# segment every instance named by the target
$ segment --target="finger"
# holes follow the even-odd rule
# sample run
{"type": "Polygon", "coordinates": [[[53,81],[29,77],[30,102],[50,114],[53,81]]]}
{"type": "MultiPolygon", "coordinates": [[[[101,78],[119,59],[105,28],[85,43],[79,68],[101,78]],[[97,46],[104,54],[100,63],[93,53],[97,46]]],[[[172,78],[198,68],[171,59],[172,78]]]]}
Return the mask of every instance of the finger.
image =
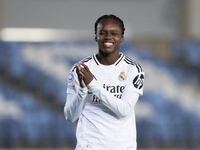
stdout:
{"type": "Polygon", "coordinates": [[[88,66],[83,63],[82,62],[82,66],[87,70],[85,71],[89,71],[89,70],[88,66]]]}
{"type": "Polygon", "coordinates": [[[81,67],[79,68],[84,68],[83,63],[84,62],[80,62],[77,64],[81,67]]]}
{"type": "Polygon", "coordinates": [[[80,71],[77,65],[75,66],[76,68],[76,72],[78,75],[80,71]]]}
{"type": "Polygon", "coordinates": [[[79,63],[75,64],[75,67],[78,68],[79,68],[79,63]]]}
{"type": "Polygon", "coordinates": [[[80,62],[75,65],[79,72],[81,70],[81,66],[80,62]]]}
{"type": "Polygon", "coordinates": [[[80,76],[84,77],[84,73],[82,72],[80,72],[80,76]]]}

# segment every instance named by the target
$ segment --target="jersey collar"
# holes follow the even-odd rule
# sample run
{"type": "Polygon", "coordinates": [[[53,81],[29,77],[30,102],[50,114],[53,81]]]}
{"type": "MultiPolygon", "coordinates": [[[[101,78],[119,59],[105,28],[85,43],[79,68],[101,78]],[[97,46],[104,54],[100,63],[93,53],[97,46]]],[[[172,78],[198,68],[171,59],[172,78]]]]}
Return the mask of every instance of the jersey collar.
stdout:
{"type": "MultiPolygon", "coordinates": [[[[119,55],[119,57],[117,61],[113,64],[111,65],[116,66],[122,61],[122,60],[124,56],[124,54],[120,52],[119,55]]],[[[96,57],[97,53],[96,52],[93,56],[93,58],[97,65],[102,65],[98,60],[96,57]]]]}

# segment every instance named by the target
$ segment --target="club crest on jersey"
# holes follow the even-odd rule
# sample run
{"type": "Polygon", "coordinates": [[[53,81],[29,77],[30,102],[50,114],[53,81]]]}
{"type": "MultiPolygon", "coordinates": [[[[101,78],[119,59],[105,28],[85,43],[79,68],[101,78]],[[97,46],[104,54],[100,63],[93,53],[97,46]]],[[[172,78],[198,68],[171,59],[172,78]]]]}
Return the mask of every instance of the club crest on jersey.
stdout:
{"type": "Polygon", "coordinates": [[[124,81],[126,78],[125,72],[121,72],[119,76],[118,75],[118,79],[121,81],[124,81]]]}

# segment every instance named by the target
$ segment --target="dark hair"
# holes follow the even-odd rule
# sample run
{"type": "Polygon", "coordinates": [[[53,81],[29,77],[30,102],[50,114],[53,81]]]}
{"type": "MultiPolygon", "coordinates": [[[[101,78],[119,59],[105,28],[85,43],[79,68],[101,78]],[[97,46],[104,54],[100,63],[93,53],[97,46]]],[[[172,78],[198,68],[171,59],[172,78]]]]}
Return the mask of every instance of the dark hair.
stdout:
{"type": "Polygon", "coordinates": [[[110,14],[111,15],[104,15],[98,18],[96,22],[95,23],[94,27],[95,29],[95,35],[97,33],[97,29],[98,23],[102,21],[104,19],[114,19],[118,22],[120,27],[122,31],[122,35],[124,35],[125,28],[124,25],[123,21],[118,17],[114,15],[110,14]]]}

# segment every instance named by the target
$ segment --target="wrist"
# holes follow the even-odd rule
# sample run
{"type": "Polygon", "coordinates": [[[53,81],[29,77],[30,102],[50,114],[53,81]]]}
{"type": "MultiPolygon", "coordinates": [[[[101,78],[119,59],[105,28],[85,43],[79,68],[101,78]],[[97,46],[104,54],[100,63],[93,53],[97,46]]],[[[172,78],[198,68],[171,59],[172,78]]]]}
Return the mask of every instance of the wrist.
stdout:
{"type": "Polygon", "coordinates": [[[82,88],[81,86],[78,91],[78,95],[82,98],[83,98],[87,95],[88,91],[88,88],[86,87],[82,88]]]}
{"type": "Polygon", "coordinates": [[[95,78],[92,79],[92,80],[87,86],[88,89],[93,89],[96,84],[96,82],[97,82],[95,78]]]}

